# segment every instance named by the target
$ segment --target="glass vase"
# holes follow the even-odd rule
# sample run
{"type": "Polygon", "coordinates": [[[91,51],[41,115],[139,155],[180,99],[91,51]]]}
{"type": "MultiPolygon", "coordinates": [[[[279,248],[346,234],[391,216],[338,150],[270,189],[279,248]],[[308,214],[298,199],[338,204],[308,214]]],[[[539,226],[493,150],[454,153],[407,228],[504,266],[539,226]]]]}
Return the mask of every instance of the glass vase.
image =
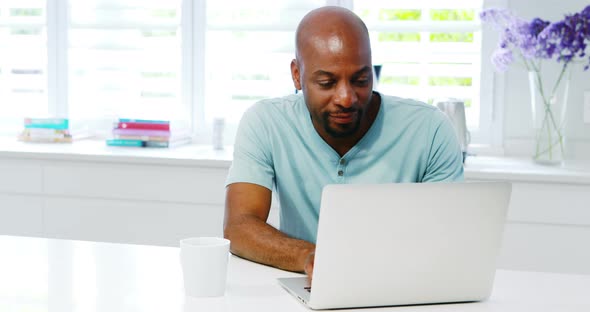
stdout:
{"type": "Polygon", "coordinates": [[[530,71],[529,76],[531,105],[533,126],[533,144],[532,159],[537,163],[545,165],[559,165],[563,164],[564,159],[566,139],[565,135],[566,117],[571,70],[565,65],[560,71],[557,77],[550,80],[551,84],[544,80],[541,71],[530,71]]]}

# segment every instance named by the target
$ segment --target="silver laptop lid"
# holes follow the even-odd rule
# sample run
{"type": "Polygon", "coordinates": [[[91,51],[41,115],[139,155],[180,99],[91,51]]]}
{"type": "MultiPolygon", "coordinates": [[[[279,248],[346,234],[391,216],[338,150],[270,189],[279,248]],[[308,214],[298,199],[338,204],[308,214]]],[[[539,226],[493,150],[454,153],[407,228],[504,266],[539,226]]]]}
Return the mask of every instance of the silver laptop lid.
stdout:
{"type": "Polygon", "coordinates": [[[510,183],[492,182],[476,183],[422,183],[418,184],[328,185],[323,190],[318,231],[313,283],[309,306],[315,309],[360,307],[474,301],[483,300],[490,295],[494,278],[496,259],[499,252],[511,189],[510,183]]]}

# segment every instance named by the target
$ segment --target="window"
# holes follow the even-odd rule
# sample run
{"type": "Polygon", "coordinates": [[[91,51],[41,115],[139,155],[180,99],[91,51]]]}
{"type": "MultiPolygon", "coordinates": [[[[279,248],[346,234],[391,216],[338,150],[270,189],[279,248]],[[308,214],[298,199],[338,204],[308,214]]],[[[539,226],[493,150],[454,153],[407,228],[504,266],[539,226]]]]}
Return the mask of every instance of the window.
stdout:
{"type": "Polygon", "coordinates": [[[482,62],[482,31],[477,17],[485,0],[416,0],[412,1],[396,0],[257,0],[249,1],[227,0],[100,0],[90,1],[62,0],[3,0],[0,8],[0,133],[13,135],[22,125],[22,117],[47,114],[68,116],[71,120],[99,121],[96,127],[106,133],[113,117],[169,119],[190,119],[198,141],[209,142],[213,118],[224,117],[226,122],[226,143],[232,143],[239,119],[247,108],[260,99],[294,93],[289,64],[294,55],[294,32],[299,21],[310,10],[327,4],[347,6],[363,18],[369,29],[372,43],[374,64],[382,64],[381,78],[377,88],[384,93],[417,99],[431,103],[437,98],[454,97],[463,99],[467,105],[468,125],[476,141],[486,142],[490,126],[492,100],[485,82],[488,62],[482,62]]]}
{"type": "Polygon", "coordinates": [[[189,111],[183,107],[182,96],[182,45],[181,0],[156,1],[134,0],[112,0],[82,1],[70,0],[68,10],[69,15],[68,34],[68,53],[67,64],[69,114],[71,118],[87,119],[96,116],[131,116],[135,118],[174,119],[189,115],[189,111]]]}
{"type": "MultiPolygon", "coordinates": [[[[15,119],[34,114],[48,114],[48,92],[47,88],[48,74],[47,47],[47,13],[44,0],[12,1],[3,0],[0,4],[0,122],[8,127],[13,127],[12,135],[18,131],[14,123],[15,119]]],[[[19,125],[23,126],[21,120],[19,125]]]]}
{"type": "Polygon", "coordinates": [[[455,0],[444,1],[426,0],[405,1],[401,0],[366,0],[354,2],[354,11],[363,18],[370,31],[374,64],[382,65],[378,89],[386,94],[417,99],[432,104],[437,100],[451,97],[463,100],[466,106],[466,115],[469,128],[473,130],[480,128],[480,85],[482,37],[478,15],[482,8],[482,0],[461,1],[455,0]]]}
{"type": "Polygon", "coordinates": [[[295,43],[295,30],[301,18],[309,11],[325,4],[324,0],[306,1],[293,0],[283,1],[258,0],[254,1],[219,0],[206,2],[206,53],[205,106],[204,117],[207,123],[216,117],[223,116],[226,120],[230,139],[244,111],[254,103],[265,98],[283,96],[295,92],[291,78],[290,63],[294,57],[295,43]]]}

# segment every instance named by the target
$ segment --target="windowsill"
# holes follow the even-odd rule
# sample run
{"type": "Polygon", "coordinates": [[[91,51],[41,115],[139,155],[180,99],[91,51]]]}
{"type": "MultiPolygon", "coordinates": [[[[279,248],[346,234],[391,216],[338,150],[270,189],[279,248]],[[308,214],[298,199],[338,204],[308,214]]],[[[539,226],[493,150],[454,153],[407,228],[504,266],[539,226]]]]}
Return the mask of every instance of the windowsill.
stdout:
{"type": "Polygon", "coordinates": [[[192,144],[169,148],[112,147],[105,144],[104,140],[82,140],[71,143],[37,143],[21,142],[9,137],[0,137],[0,157],[23,159],[55,160],[64,161],[85,161],[109,163],[146,164],[181,166],[190,166],[224,168],[229,168],[232,159],[233,147],[227,147],[223,150],[215,150],[209,145],[202,145],[192,144]]]}
{"type": "Polygon", "coordinates": [[[520,157],[482,156],[468,156],[465,163],[465,178],[471,180],[504,180],[516,182],[541,182],[550,183],[581,184],[590,185],[590,162],[584,161],[568,161],[562,166],[547,166],[534,163],[531,158],[520,157]]]}
{"type": "MultiPolygon", "coordinates": [[[[71,144],[29,143],[20,142],[13,138],[0,138],[0,157],[20,159],[54,160],[63,161],[84,161],[108,163],[133,164],[147,164],[177,166],[190,166],[220,168],[229,168],[232,158],[233,149],[230,145],[223,150],[215,150],[209,145],[185,145],[169,149],[152,149],[125,147],[108,147],[103,141],[95,140],[81,140],[71,144]]],[[[580,161],[567,162],[564,166],[544,166],[533,163],[530,159],[524,158],[493,156],[469,156],[466,161],[465,168],[465,175],[468,180],[503,180],[523,182],[537,182],[579,184],[590,185],[590,162],[580,161]]]]}

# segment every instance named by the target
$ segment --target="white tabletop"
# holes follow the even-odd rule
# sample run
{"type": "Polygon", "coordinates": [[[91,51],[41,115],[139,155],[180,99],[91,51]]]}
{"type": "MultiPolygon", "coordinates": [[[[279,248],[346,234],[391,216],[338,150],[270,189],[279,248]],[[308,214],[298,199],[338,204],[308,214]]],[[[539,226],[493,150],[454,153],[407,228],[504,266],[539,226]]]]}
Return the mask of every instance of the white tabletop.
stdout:
{"type": "MultiPolygon", "coordinates": [[[[228,287],[224,297],[204,299],[188,298],[184,296],[178,248],[103,243],[5,236],[0,236],[0,311],[100,312],[135,311],[251,311],[309,311],[278,285],[276,278],[298,275],[254,263],[235,257],[231,257],[228,275],[228,287]]],[[[484,302],[473,303],[370,309],[369,311],[380,311],[387,310],[400,312],[417,311],[483,311],[586,312],[590,311],[590,275],[572,275],[498,270],[492,297],[484,302]]]]}

